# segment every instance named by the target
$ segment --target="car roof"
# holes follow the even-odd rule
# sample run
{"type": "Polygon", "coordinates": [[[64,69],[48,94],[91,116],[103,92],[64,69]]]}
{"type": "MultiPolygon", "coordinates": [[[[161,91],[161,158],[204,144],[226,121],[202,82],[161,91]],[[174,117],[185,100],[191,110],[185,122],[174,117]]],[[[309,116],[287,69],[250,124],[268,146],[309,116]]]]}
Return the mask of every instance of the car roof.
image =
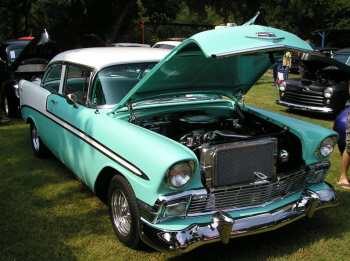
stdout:
{"type": "Polygon", "coordinates": [[[349,54],[350,52],[350,48],[343,48],[345,49],[341,49],[335,52],[337,53],[334,54],[340,54],[344,53],[349,54]]]}
{"type": "Polygon", "coordinates": [[[139,48],[131,47],[116,48],[110,47],[98,47],[96,48],[88,48],[76,49],[63,52],[55,56],[50,62],[50,64],[56,62],[62,61],[63,62],[69,62],[99,69],[113,64],[125,63],[146,62],[157,62],[164,58],[171,50],[158,49],[154,49],[145,47],[137,47],[139,48]]]}
{"type": "Polygon", "coordinates": [[[0,44],[5,44],[3,45],[8,44],[6,45],[13,44],[26,44],[30,42],[32,40],[24,39],[15,39],[13,40],[6,40],[1,42],[0,44]]]}

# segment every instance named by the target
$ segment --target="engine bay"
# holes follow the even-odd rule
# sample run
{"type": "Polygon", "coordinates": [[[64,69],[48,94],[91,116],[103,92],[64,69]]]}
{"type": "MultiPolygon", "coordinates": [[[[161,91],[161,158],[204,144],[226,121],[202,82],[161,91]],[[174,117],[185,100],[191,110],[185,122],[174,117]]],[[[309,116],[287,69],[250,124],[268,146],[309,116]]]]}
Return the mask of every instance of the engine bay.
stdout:
{"type": "Polygon", "coordinates": [[[176,141],[192,150],[197,156],[199,160],[202,149],[208,146],[213,145],[267,138],[273,137],[277,139],[279,157],[276,163],[277,173],[288,171],[302,166],[303,162],[301,150],[301,142],[295,135],[289,132],[287,127],[281,127],[248,112],[240,108],[237,102],[234,109],[222,108],[209,108],[194,110],[175,111],[163,114],[149,115],[138,115],[138,118],[129,119],[130,122],[157,133],[176,141]]]}

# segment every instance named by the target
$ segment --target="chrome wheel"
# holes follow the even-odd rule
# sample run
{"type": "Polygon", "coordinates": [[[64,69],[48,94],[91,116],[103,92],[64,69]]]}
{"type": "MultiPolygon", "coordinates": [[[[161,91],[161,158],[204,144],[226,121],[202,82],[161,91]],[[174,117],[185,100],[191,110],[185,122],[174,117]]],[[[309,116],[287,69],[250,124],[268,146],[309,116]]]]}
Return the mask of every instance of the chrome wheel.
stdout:
{"type": "Polygon", "coordinates": [[[34,152],[35,155],[39,158],[46,158],[50,156],[50,152],[49,151],[43,142],[41,141],[38,130],[34,122],[31,122],[30,125],[30,132],[32,148],[34,152]]]}
{"type": "Polygon", "coordinates": [[[8,100],[5,94],[4,101],[4,109],[7,116],[9,115],[9,107],[8,100]]]}
{"type": "Polygon", "coordinates": [[[121,235],[126,236],[130,233],[131,225],[131,217],[129,205],[126,197],[124,193],[120,190],[116,189],[115,191],[114,189],[111,199],[111,209],[113,217],[113,221],[116,227],[121,235]]]}
{"type": "Polygon", "coordinates": [[[35,151],[39,151],[40,147],[40,142],[39,135],[37,129],[35,125],[33,125],[33,127],[31,129],[31,135],[33,147],[35,151]]]}

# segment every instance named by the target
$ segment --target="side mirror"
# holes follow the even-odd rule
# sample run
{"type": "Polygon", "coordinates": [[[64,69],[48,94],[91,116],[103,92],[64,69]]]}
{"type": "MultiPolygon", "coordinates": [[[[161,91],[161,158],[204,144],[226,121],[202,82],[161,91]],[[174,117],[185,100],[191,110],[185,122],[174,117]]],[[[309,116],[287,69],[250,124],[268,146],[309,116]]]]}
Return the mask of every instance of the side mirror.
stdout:
{"type": "Polygon", "coordinates": [[[69,94],[66,96],[66,100],[68,104],[73,105],[74,108],[78,108],[77,101],[77,97],[73,94],[69,94]]]}

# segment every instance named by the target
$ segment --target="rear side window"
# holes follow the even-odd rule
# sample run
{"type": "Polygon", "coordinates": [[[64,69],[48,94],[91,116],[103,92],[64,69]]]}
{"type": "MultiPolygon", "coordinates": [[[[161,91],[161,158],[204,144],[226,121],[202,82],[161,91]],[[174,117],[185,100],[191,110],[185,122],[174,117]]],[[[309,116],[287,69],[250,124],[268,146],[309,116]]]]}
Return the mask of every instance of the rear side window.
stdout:
{"type": "Polygon", "coordinates": [[[65,96],[69,94],[74,94],[80,104],[85,104],[87,97],[89,83],[91,72],[88,70],[84,68],[73,66],[67,66],[66,73],[66,80],[64,85],[63,94],[65,96]]]}
{"type": "Polygon", "coordinates": [[[43,82],[43,87],[47,89],[53,93],[58,93],[60,82],[61,75],[62,69],[62,65],[53,65],[46,71],[43,82]]]}

